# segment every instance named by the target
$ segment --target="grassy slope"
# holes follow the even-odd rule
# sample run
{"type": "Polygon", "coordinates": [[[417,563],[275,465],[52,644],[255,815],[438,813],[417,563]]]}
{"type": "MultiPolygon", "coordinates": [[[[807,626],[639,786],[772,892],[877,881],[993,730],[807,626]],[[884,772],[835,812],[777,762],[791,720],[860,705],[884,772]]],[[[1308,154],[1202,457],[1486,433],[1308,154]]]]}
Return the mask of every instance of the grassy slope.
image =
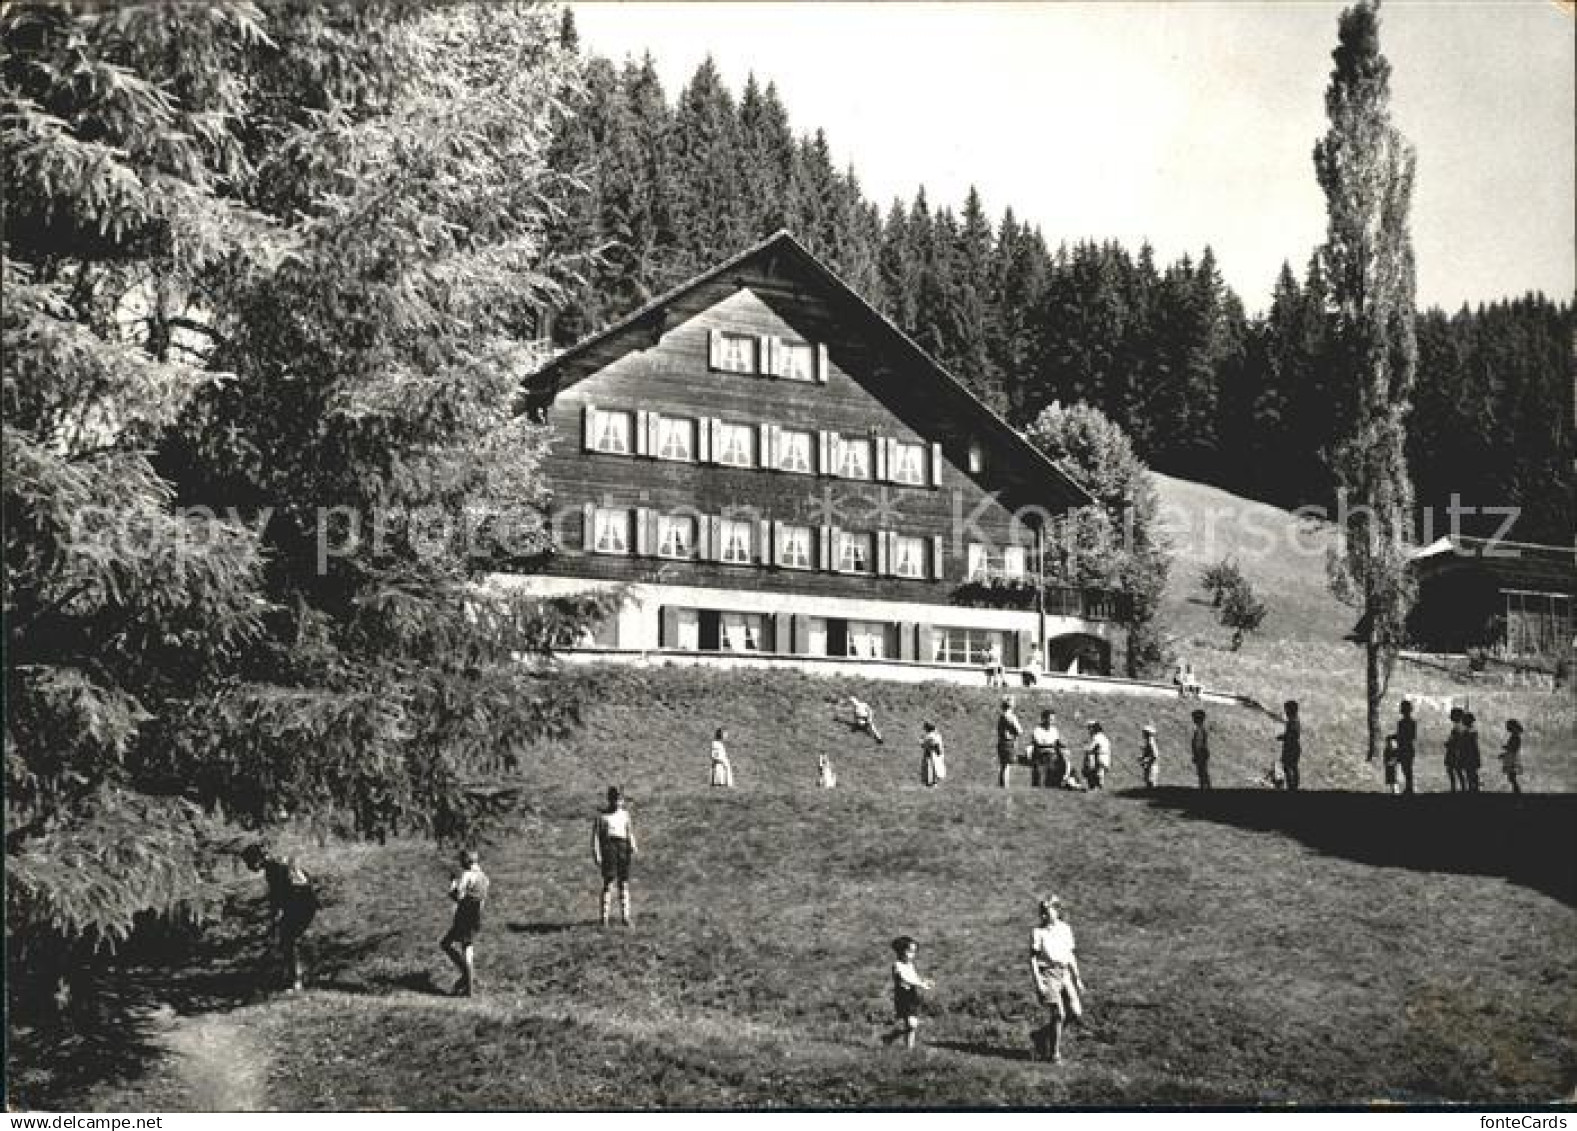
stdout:
{"type": "MultiPolygon", "coordinates": [[[[726,676],[659,670],[581,672],[592,701],[583,733],[532,758],[533,811],[484,852],[495,890],[480,951],[486,996],[462,1003],[432,993],[450,977],[434,943],[446,923],[445,863],[432,848],[404,845],[308,861],[334,881],[313,938],[321,989],[236,1013],[276,1054],[270,1092],[282,1108],[410,1107],[895,1106],[1308,1102],[1374,1099],[1535,1101],[1568,1093],[1577,1079],[1577,952],[1565,944],[1577,926],[1568,853],[1575,812],[1570,797],[1481,797],[1472,809],[1452,799],[1224,791],[1207,799],[1181,788],[1153,798],[996,790],[989,738],[994,698],[983,689],[849,684],[875,705],[889,744],[852,736],[829,719],[830,685],[804,677],[726,676]],[[1068,899],[1090,988],[1091,1027],[1072,1036],[1070,1064],[1056,1070],[1024,1059],[1036,1017],[1025,958],[1035,896],[1053,889],[1068,899]],[[610,780],[631,791],[641,836],[636,930],[599,932],[586,835],[597,798],[610,780]],[[939,982],[921,1053],[907,1056],[875,1041],[888,1020],[888,939],[903,931],[921,938],[920,968],[939,982]],[[922,714],[936,719],[950,742],[952,776],[941,791],[918,787],[914,730],[922,714]],[[717,722],[731,726],[738,790],[707,790],[706,741],[717,722]],[[833,793],[813,788],[816,751],[834,751],[841,781],[833,793]]],[[[1179,704],[1056,696],[1064,721],[1096,707],[1119,736],[1115,789],[1137,785],[1131,736],[1143,718],[1163,724],[1166,784],[1185,781],[1179,704]]],[[[1219,711],[1217,780],[1240,786],[1256,773],[1272,722],[1248,711],[1219,711]]],[[[177,1106],[183,1099],[160,1075],[95,1098],[99,1106],[177,1106]]]]}

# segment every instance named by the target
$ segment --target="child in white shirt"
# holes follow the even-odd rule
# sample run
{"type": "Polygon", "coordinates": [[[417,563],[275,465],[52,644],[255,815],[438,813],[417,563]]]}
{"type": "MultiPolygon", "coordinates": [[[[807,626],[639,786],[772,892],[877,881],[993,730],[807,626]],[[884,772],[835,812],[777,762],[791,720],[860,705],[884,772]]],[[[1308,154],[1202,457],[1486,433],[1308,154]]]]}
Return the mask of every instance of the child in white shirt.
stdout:
{"type": "Polygon", "coordinates": [[[825,789],[831,789],[836,787],[836,776],[829,758],[827,754],[822,753],[818,755],[818,787],[825,789]]]}
{"type": "Polygon", "coordinates": [[[1152,724],[1146,724],[1142,729],[1142,744],[1139,760],[1146,788],[1156,788],[1158,784],[1158,771],[1159,753],[1156,736],[1156,727],[1152,724]]]}
{"type": "Polygon", "coordinates": [[[716,730],[710,749],[711,770],[710,783],[712,787],[733,788],[734,784],[731,764],[725,745],[726,729],[719,726],[716,730]]]}
{"type": "Polygon", "coordinates": [[[1040,926],[1032,931],[1032,974],[1038,999],[1051,1012],[1048,1027],[1036,1033],[1037,1043],[1042,1032],[1046,1035],[1046,1058],[1060,1064],[1062,1031],[1066,1021],[1082,1021],[1083,1011],[1081,997],[1085,990],[1075,953],[1075,944],[1071,926],[1060,917],[1061,901],[1057,896],[1050,896],[1039,903],[1040,926]]]}

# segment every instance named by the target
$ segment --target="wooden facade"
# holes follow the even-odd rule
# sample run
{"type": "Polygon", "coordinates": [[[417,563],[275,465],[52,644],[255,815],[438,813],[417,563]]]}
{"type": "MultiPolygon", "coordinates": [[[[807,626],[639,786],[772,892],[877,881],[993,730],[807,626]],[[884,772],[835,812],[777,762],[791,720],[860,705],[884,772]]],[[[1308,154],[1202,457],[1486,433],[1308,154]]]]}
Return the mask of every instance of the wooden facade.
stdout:
{"type": "MultiPolygon", "coordinates": [[[[543,468],[554,497],[555,553],[543,578],[641,587],[643,612],[604,629],[598,641],[616,647],[692,648],[978,662],[987,643],[996,643],[1009,664],[1022,659],[1039,631],[1035,612],[959,608],[954,597],[965,582],[986,573],[1035,576],[1037,530],[1088,496],[786,234],[780,233],[560,355],[527,382],[527,402],[552,427],[553,445],[543,468]]],[[[1097,617],[1110,601],[1070,610],[1065,593],[1055,621],[1056,635],[1090,638],[1099,654],[1109,629],[1097,617]]]]}
{"type": "Polygon", "coordinates": [[[1571,655],[1577,630],[1577,549],[1460,537],[1443,539],[1417,553],[1411,563],[1419,591],[1408,625],[1413,644],[1432,651],[1457,652],[1482,647],[1509,658],[1558,658],[1571,655]]]}

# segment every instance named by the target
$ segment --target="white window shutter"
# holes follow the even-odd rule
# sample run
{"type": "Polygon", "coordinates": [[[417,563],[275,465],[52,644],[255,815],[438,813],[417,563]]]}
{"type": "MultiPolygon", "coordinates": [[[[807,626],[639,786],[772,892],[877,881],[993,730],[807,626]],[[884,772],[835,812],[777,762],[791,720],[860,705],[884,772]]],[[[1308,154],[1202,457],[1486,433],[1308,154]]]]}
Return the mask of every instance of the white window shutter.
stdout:
{"type": "Polygon", "coordinates": [[[775,375],[775,352],[773,348],[774,340],[770,335],[759,335],[757,341],[758,349],[757,368],[758,372],[765,375],[775,375]]]}
{"type": "Polygon", "coordinates": [[[784,561],[784,525],[780,520],[772,523],[772,534],[771,561],[776,565],[782,565],[784,561]]]}
{"type": "Polygon", "coordinates": [[[651,414],[645,410],[636,410],[634,424],[634,451],[636,455],[643,456],[650,454],[648,443],[649,434],[648,429],[649,418],[651,414]]]}
{"type": "Polygon", "coordinates": [[[773,525],[767,519],[758,520],[757,529],[757,543],[754,549],[754,559],[762,564],[769,564],[774,563],[772,535],[773,525]]]}
{"type": "Polygon", "coordinates": [[[596,415],[596,406],[589,402],[583,405],[583,428],[582,445],[584,451],[592,451],[595,446],[594,426],[596,415]]]}
{"type": "Polygon", "coordinates": [[[930,459],[928,481],[930,487],[937,488],[941,486],[941,480],[943,463],[942,456],[942,445],[934,441],[930,446],[930,459]]]}
{"type": "Polygon", "coordinates": [[[722,538],[721,517],[717,515],[703,517],[700,521],[709,529],[710,533],[709,541],[710,551],[709,559],[714,561],[722,559],[722,538]]]}
{"type": "Polygon", "coordinates": [[[818,549],[816,564],[816,568],[823,570],[829,570],[833,567],[832,558],[832,527],[824,525],[819,528],[818,549]]]}
{"type": "Polygon", "coordinates": [[[582,549],[587,552],[593,551],[595,547],[595,508],[593,504],[588,502],[583,505],[583,516],[582,549]]]}
{"type": "Polygon", "coordinates": [[[648,430],[647,447],[648,454],[656,456],[660,449],[660,440],[662,415],[651,411],[648,415],[647,426],[648,430]]]}
{"type": "Polygon", "coordinates": [[[758,465],[762,468],[771,468],[775,466],[770,448],[771,434],[770,425],[764,422],[758,425],[758,465]]]}
{"type": "Polygon", "coordinates": [[[943,537],[938,535],[932,537],[932,544],[930,576],[934,579],[939,580],[944,579],[943,537]]]}
{"type": "Polygon", "coordinates": [[[708,355],[710,369],[723,369],[722,359],[723,339],[721,331],[712,328],[709,332],[708,355]]]}
{"type": "Polygon", "coordinates": [[[817,473],[824,476],[830,475],[832,471],[831,440],[831,433],[821,429],[818,433],[818,460],[816,469],[817,473]]]}
{"type": "Polygon", "coordinates": [[[768,426],[768,436],[771,462],[771,466],[778,467],[782,460],[781,426],[774,424],[768,426]]]}
{"type": "Polygon", "coordinates": [[[714,556],[711,521],[710,516],[700,515],[695,517],[695,554],[701,560],[713,560],[714,556]]]}
{"type": "Polygon", "coordinates": [[[816,347],[815,378],[817,382],[823,384],[827,383],[829,367],[827,348],[824,343],[818,343],[816,347]]]}
{"type": "Polygon", "coordinates": [[[890,540],[892,536],[890,532],[880,530],[876,535],[876,554],[875,571],[878,575],[885,576],[889,574],[891,557],[890,540]]]}
{"type": "Polygon", "coordinates": [[[695,455],[698,462],[707,463],[713,462],[713,427],[714,421],[710,418],[701,417],[696,420],[696,450],[695,455]]]}
{"type": "Polygon", "coordinates": [[[647,508],[642,507],[636,509],[634,544],[631,551],[638,555],[651,555],[655,537],[654,523],[652,521],[652,512],[647,508]]]}
{"type": "Polygon", "coordinates": [[[874,479],[879,482],[884,482],[888,480],[889,460],[889,437],[875,437],[872,444],[873,454],[873,467],[874,479]]]}

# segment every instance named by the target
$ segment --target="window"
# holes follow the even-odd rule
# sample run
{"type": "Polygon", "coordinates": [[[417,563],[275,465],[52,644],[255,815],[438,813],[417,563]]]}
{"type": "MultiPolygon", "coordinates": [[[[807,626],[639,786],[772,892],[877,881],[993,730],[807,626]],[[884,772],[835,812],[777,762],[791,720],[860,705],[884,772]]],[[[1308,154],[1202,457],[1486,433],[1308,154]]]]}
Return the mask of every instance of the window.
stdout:
{"type": "Polygon", "coordinates": [[[632,413],[628,412],[593,409],[591,425],[592,447],[594,451],[618,454],[629,454],[631,450],[631,439],[633,423],[632,413]]]}
{"type": "Polygon", "coordinates": [[[776,369],[779,376],[790,379],[809,382],[815,380],[815,348],[808,343],[782,341],[776,346],[777,362],[776,369]]]}
{"type": "Polygon", "coordinates": [[[759,614],[733,613],[721,613],[720,632],[722,650],[731,651],[761,651],[763,636],[763,617],[759,614]]]}
{"type": "Polygon", "coordinates": [[[596,552],[616,554],[629,554],[631,544],[631,514],[629,510],[597,508],[593,513],[593,545],[596,552]]]}
{"type": "Polygon", "coordinates": [[[751,335],[722,332],[715,334],[714,343],[713,368],[728,372],[752,374],[757,372],[757,339],[751,335]]]}
{"type": "Polygon", "coordinates": [[[694,516],[662,515],[658,517],[658,556],[673,558],[689,558],[694,555],[696,540],[695,536],[696,522],[694,516]]]}
{"type": "Polygon", "coordinates": [[[849,621],[847,628],[847,654],[852,657],[856,656],[875,659],[887,658],[889,654],[888,642],[889,634],[887,625],[876,622],[849,621]]]}
{"type": "Polygon", "coordinates": [[[732,466],[751,467],[755,466],[756,429],[749,425],[720,422],[718,427],[716,459],[718,463],[732,466]]]}
{"type": "Polygon", "coordinates": [[[840,531],[838,535],[837,555],[838,569],[847,572],[870,572],[872,568],[872,539],[870,533],[857,533],[840,531]]]}
{"type": "Polygon", "coordinates": [[[872,442],[868,439],[854,439],[839,437],[837,443],[837,473],[840,477],[854,479],[871,479],[871,456],[872,442]]]}
{"type": "Polygon", "coordinates": [[[660,459],[687,461],[694,459],[696,432],[696,420],[679,417],[659,416],[658,421],[657,436],[658,440],[657,454],[660,459]]]}
{"type": "Polygon", "coordinates": [[[972,542],[968,549],[968,575],[969,579],[998,579],[1017,580],[1025,577],[1027,570],[1027,550],[1022,546],[995,547],[972,542]]]}
{"type": "Polygon", "coordinates": [[[925,577],[926,551],[924,538],[899,535],[894,535],[892,542],[893,559],[891,564],[892,572],[899,577],[920,578],[925,577]]]}
{"type": "Polygon", "coordinates": [[[811,460],[812,442],[812,433],[805,431],[782,429],[778,434],[777,466],[780,470],[810,474],[813,469],[811,460]]]}
{"type": "Polygon", "coordinates": [[[754,523],[747,521],[739,521],[724,519],[720,522],[719,533],[720,547],[719,557],[724,563],[749,564],[753,561],[753,539],[754,523]]]}
{"type": "Polygon", "coordinates": [[[891,478],[894,482],[922,486],[926,484],[925,465],[925,448],[923,444],[898,442],[893,444],[892,466],[889,470],[891,478]]]}
{"type": "Polygon", "coordinates": [[[1002,634],[997,631],[966,628],[946,627],[936,629],[934,658],[937,662],[959,664],[984,665],[988,648],[995,642],[1000,652],[1002,634]]]}
{"type": "Polygon", "coordinates": [[[808,569],[812,567],[811,545],[812,531],[810,527],[785,525],[780,527],[782,543],[778,550],[778,559],[780,564],[793,568],[808,569]]]}

